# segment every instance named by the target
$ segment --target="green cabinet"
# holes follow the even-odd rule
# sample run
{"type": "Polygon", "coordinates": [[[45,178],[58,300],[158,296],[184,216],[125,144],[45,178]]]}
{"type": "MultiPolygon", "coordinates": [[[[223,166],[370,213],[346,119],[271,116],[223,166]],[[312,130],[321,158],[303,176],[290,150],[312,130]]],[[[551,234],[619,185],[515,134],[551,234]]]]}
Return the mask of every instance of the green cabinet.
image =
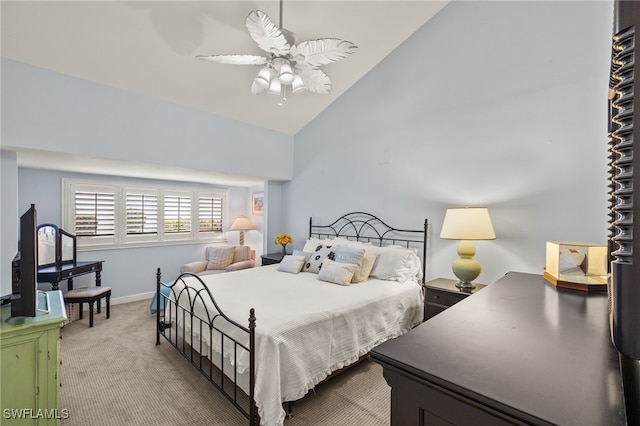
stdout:
{"type": "Polygon", "coordinates": [[[60,408],[60,330],[66,317],[66,313],[61,291],[39,292],[38,311],[36,317],[22,317],[10,318],[10,305],[1,308],[0,341],[0,422],[3,426],[16,425],[22,426],[33,425],[60,425],[60,419],[68,416],[68,412],[60,408]]]}

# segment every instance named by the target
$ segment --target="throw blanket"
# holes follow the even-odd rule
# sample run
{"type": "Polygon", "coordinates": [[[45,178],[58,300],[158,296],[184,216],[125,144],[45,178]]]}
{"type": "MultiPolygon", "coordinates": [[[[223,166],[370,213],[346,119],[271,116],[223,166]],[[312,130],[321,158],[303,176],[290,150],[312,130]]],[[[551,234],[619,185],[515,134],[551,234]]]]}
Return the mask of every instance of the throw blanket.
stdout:
{"type": "MultiPolygon", "coordinates": [[[[281,403],[302,398],[307,392],[332,372],[354,362],[376,345],[405,333],[422,321],[423,303],[421,287],[418,283],[410,281],[402,283],[372,279],[362,283],[345,286],[319,281],[316,274],[304,272],[293,274],[277,271],[277,264],[230,273],[201,277],[226,315],[238,323],[246,326],[250,308],[255,308],[256,320],[256,371],[255,398],[262,424],[267,425],[282,425],[286,416],[281,403]]],[[[226,356],[241,374],[249,367],[249,357],[246,351],[240,350],[235,361],[233,344],[216,342],[208,342],[209,331],[205,331],[202,339],[219,355],[222,346],[226,356]]],[[[199,338],[199,324],[192,331],[188,324],[182,324],[179,314],[178,330],[186,329],[186,337],[189,341],[192,332],[196,342],[199,338]]],[[[249,339],[240,331],[226,330],[239,340],[245,342],[249,339]]],[[[184,279],[190,287],[200,287],[200,283],[193,276],[184,279]]],[[[200,303],[194,310],[203,318],[208,318],[200,303]]],[[[207,302],[208,312],[216,312],[212,303],[207,302]]],[[[183,285],[180,280],[175,288],[178,292],[183,285]]],[[[178,301],[182,305],[187,304],[184,296],[178,301]]],[[[207,346],[202,355],[211,355],[207,346]]],[[[176,314],[170,319],[175,322],[176,314]]]]}

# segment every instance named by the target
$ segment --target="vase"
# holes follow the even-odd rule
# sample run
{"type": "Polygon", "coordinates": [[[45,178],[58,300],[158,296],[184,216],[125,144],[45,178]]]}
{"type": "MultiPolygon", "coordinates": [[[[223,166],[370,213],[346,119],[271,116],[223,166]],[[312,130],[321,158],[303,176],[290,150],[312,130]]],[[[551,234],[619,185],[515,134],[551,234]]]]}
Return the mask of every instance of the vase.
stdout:
{"type": "Polygon", "coordinates": [[[287,255],[286,246],[286,244],[281,244],[282,248],[281,253],[283,256],[287,255]]]}

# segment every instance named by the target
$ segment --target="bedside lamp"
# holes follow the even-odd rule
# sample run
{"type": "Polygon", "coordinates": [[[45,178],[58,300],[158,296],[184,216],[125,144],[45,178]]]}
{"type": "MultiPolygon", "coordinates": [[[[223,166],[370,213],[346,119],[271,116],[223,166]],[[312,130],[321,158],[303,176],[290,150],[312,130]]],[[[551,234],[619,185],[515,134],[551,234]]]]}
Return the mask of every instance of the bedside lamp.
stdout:
{"type": "Polygon", "coordinates": [[[256,228],[245,216],[241,216],[236,218],[228,230],[235,231],[240,231],[239,243],[242,247],[244,244],[244,231],[253,230],[256,228]]]}
{"type": "Polygon", "coordinates": [[[454,261],[452,265],[452,271],[459,280],[456,286],[461,290],[466,291],[476,288],[472,281],[479,276],[481,269],[481,264],[473,258],[476,252],[473,240],[486,240],[495,239],[496,237],[487,208],[481,207],[465,207],[463,208],[453,208],[447,209],[445,216],[440,238],[460,240],[457,251],[460,258],[454,261]]]}

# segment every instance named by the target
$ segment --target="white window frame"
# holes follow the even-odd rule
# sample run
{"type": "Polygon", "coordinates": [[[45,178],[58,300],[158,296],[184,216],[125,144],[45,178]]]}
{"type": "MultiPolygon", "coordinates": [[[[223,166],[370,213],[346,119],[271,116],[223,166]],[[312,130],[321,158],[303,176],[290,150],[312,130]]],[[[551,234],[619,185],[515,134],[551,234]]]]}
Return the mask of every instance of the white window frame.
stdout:
{"type": "Polygon", "coordinates": [[[115,196],[114,204],[115,210],[114,221],[115,235],[111,237],[77,236],[77,244],[78,250],[114,249],[128,247],[137,247],[196,243],[205,241],[214,242],[227,242],[226,234],[229,224],[228,218],[229,190],[224,188],[208,188],[172,186],[121,182],[75,179],[63,179],[62,181],[62,228],[71,233],[75,233],[75,195],[77,191],[96,192],[113,192],[115,196]],[[157,234],[127,235],[126,198],[127,193],[133,193],[157,195],[157,234]],[[178,234],[164,234],[164,199],[165,195],[179,195],[191,198],[191,225],[190,232],[178,234]],[[207,232],[199,232],[199,201],[200,197],[209,198],[222,198],[222,232],[217,233],[207,232]]]}

